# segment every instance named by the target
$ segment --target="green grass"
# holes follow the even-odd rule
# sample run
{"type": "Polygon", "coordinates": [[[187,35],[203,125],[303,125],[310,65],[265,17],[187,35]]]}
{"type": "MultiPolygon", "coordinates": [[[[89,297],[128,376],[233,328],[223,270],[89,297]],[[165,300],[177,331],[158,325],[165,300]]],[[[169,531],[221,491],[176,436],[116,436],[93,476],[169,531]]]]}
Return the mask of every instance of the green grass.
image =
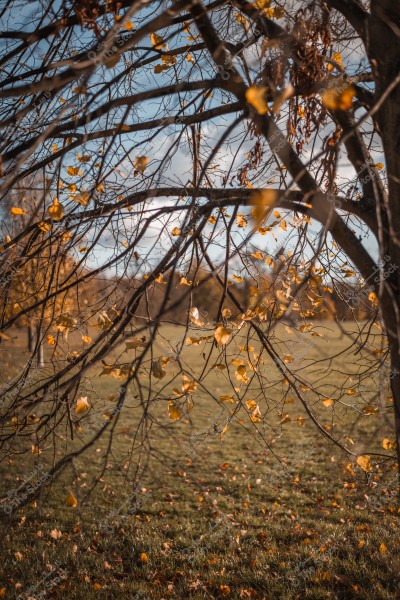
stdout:
{"type": "MultiPolygon", "coordinates": [[[[0,588],[5,588],[5,598],[28,597],[31,586],[38,586],[30,595],[36,597],[48,589],[46,597],[79,599],[94,598],[310,598],[400,598],[399,502],[390,496],[393,463],[372,456],[373,471],[368,475],[318,431],[297,401],[284,403],[293,396],[278,376],[266,374],[270,384],[262,391],[254,380],[245,398],[257,398],[264,420],[252,424],[244,407],[233,414],[234,404],[218,403],[219,396],[230,391],[226,372],[212,370],[193,396],[195,407],[176,422],[169,419],[166,399],[181,381],[176,364],[168,364],[166,377],[154,385],[159,399],[150,403],[143,429],[143,408],[132,389],[116,426],[112,449],[108,453],[108,434],[83,456],[76,459],[57,480],[46,487],[34,505],[29,504],[2,518],[2,561],[0,567],[0,588]],[[69,490],[79,499],[76,509],[65,505],[69,490]],[[281,425],[282,415],[288,413],[292,419],[281,425]],[[229,419],[229,430],[220,432],[229,419]]],[[[331,364],[306,362],[345,349],[349,344],[333,324],[324,324],[301,360],[290,365],[302,377],[307,376],[323,395],[336,399],[332,407],[324,406],[319,396],[308,391],[308,399],[322,425],[355,453],[383,453],[382,439],[392,436],[386,408],[376,415],[366,416],[339,403],[339,399],[364,402],[361,393],[351,397],[344,392],[354,384],[354,374],[370,361],[368,348],[356,356],[352,350],[331,364]]],[[[1,464],[5,491],[15,488],[33,472],[38,459],[48,468],[54,457],[51,443],[40,456],[14,457],[1,464]]],[[[122,382],[107,376],[100,377],[96,368],[81,386],[99,412],[107,398],[116,393],[122,382]]],[[[26,358],[18,338],[5,345],[3,364],[7,379],[26,358]]],[[[204,347],[185,347],[181,364],[188,374],[198,375],[203,362],[200,354],[204,347]]],[[[82,431],[72,443],[66,429],[59,432],[57,458],[84,443],[86,424],[82,418],[82,431]]],[[[181,330],[165,325],[160,333],[167,339],[177,338],[181,330]]],[[[274,337],[284,355],[287,336],[282,329],[274,337]]],[[[121,363],[127,357],[122,348],[115,353],[121,363]]],[[[210,363],[222,360],[216,349],[210,363]]]]}

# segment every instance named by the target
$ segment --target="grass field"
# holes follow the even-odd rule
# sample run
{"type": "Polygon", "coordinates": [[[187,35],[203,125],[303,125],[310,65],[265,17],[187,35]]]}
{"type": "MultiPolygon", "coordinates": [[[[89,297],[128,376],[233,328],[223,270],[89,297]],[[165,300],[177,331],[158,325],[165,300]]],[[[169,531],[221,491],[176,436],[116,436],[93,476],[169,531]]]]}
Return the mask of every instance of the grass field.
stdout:
{"type": "MultiPolygon", "coordinates": [[[[178,421],[170,420],[166,402],[153,402],[147,412],[131,393],[117,423],[112,450],[108,449],[108,434],[69,466],[57,481],[49,483],[36,501],[2,516],[2,543],[0,573],[0,596],[7,598],[155,598],[370,598],[400,598],[399,502],[392,494],[393,464],[375,457],[369,476],[348,456],[326,439],[310,421],[303,408],[289,398],[284,383],[271,380],[270,388],[248,390],[260,405],[262,421],[254,423],[232,403],[217,403],[201,385],[193,396],[194,408],[178,421]],[[70,492],[79,500],[75,508],[67,506],[66,499],[70,492]],[[135,479],[134,467],[139,461],[140,469],[135,479]]],[[[351,389],[351,377],[369,357],[348,351],[327,367],[322,357],[341,351],[351,344],[332,323],[319,326],[322,337],[314,337],[298,367],[302,376],[306,372],[321,394],[330,395],[333,389],[351,389]],[[322,361],[311,366],[310,358],[322,361]]],[[[339,402],[327,407],[315,396],[309,396],[314,411],[326,429],[345,443],[356,454],[382,452],[382,439],[392,436],[389,410],[368,416],[339,402]]],[[[84,418],[81,431],[71,443],[68,430],[59,431],[57,450],[51,444],[38,456],[14,457],[1,464],[4,493],[17,488],[23,481],[44,478],[54,459],[89,440],[84,418]]],[[[94,404],[105,401],[118,391],[121,381],[109,376],[99,376],[100,368],[91,373],[82,390],[94,404]]],[[[1,346],[4,383],[26,359],[21,333],[1,346]]],[[[228,374],[212,368],[204,383],[216,399],[228,391],[228,374]]],[[[181,364],[188,374],[199,375],[203,346],[185,348],[181,364]]],[[[166,342],[182,335],[178,328],[163,326],[157,346],[165,354],[166,342]]],[[[160,398],[170,395],[176,381],[169,381],[177,366],[167,365],[168,377],[159,382],[160,398]]],[[[125,355],[122,348],[114,355],[120,362],[125,355]]]]}

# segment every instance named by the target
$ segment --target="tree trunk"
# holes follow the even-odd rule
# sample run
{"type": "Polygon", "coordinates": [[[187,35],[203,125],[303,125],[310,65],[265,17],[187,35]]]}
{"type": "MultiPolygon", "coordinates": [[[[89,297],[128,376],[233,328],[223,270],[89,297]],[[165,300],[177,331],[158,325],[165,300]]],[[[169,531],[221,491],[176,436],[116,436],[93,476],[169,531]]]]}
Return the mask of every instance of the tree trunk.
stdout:
{"type": "Polygon", "coordinates": [[[40,324],[36,326],[31,322],[30,322],[27,328],[28,342],[28,351],[32,356],[32,360],[35,360],[37,369],[44,368],[44,346],[41,340],[41,326],[40,324]]]}
{"type": "Polygon", "coordinates": [[[44,347],[43,343],[41,339],[41,325],[39,324],[36,329],[36,364],[38,369],[44,368],[44,347]]]}
{"type": "Polygon", "coordinates": [[[383,276],[386,289],[381,290],[381,306],[389,347],[391,364],[390,381],[394,405],[394,418],[398,463],[400,474],[400,250],[399,246],[400,228],[400,85],[397,81],[400,70],[400,59],[398,29],[400,22],[400,8],[397,1],[389,0],[375,0],[371,5],[372,14],[369,26],[369,36],[367,48],[373,69],[376,84],[375,101],[381,103],[376,115],[385,156],[388,179],[388,201],[377,206],[377,220],[384,224],[380,233],[380,247],[381,257],[387,254],[390,258],[387,262],[394,267],[394,272],[386,271],[383,276]]]}
{"type": "Polygon", "coordinates": [[[34,346],[35,330],[33,325],[30,321],[27,327],[28,345],[28,352],[32,354],[34,350],[34,346]]]}

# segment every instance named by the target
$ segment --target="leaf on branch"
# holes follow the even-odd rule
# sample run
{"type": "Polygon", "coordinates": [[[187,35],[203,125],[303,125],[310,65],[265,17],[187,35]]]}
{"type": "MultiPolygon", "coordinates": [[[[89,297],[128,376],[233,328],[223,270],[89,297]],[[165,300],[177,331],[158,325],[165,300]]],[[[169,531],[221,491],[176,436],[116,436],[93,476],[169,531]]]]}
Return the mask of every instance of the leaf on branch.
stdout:
{"type": "Polygon", "coordinates": [[[22,208],[18,207],[12,207],[9,212],[13,215],[26,215],[27,213],[22,208]]]}
{"type": "Polygon", "coordinates": [[[221,326],[216,329],[214,333],[214,337],[218,345],[226,345],[228,342],[232,332],[232,330],[221,326]]]}
{"type": "Polygon", "coordinates": [[[233,276],[232,274],[232,277],[235,281],[239,282],[243,282],[243,278],[240,276],[234,274],[233,276]]]}
{"type": "Polygon", "coordinates": [[[64,209],[63,205],[59,202],[58,198],[54,198],[53,203],[48,209],[48,213],[52,221],[61,221],[64,215],[64,209]]]}
{"type": "Polygon", "coordinates": [[[385,450],[395,450],[396,448],[396,444],[395,440],[391,440],[391,439],[386,438],[382,441],[382,445],[385,450]]]}
{"type": "Polygon", "coordinates": [[[80,170],[79,166],[68,166],[67,169],[67,173],[71,176],[76,176],[80,174],[84,174],[80,170]]]}
{"type": "Polygon", "coordinates": [[[372,467],[370,463],[370,456],[368,455],[361,455],[359,456],[358,456],[356,461],[360,468],[366,472],[372,471],[372,467]]]}
{"type": "Polygon", "coordinates": [[[178,420],[182,417],[182,412],[180,407],[178,403],[174,400],[169,400],[168,405],[168,412],[170,419],[174,420],[178,420]]]}
{"type": "Polygon", "coordinates": [[[90,405],[87,396],[82,396],[77,399],[75,409],[76,414],[78,415],[85,412],[89,409],[90,405]]]}
{"type": "Polygon", "coordinates": [[[182,392],[187,395],[194,393],[197,389],[198,388],[198,384],[197,382],[190,379],[185,375],[182,375],[182,392]]]}
{"type": "Polygon", "coordinates": [[[330,406],[334,403],[333,399],[329,398],[325,399],[324,398],[323,402],[322,402],[325,407],[329,407],[330,406]]]}
{"type": "Polygon", "coordinates": [[[247,376],[246,370],[246,366],[244,365],[239,365],[235,373],[235,376],[237,380],[243,383],[247,384],[249,383],[249,379],[247,376]]]}
{"type": "Polygon", "coordinates": [[[329,110],[346,110],[352,106],[353,98],[357,92],[352,84],[343,88],[343,85],[328,88],[323,91],[321,95],[322,104],[329,110]]]}
{"type": "Polygon", "coordinates": [[[162,50],[164,44],[163,39],[163,38],[156,33],[151,33],[150,38],[150,40],[155,50],[162,50]]]}
{"type": "Polygon", "coordinates": [[[254,107],[258,114],[263,115],[270,112],[269,106],[265,99],[265,96],[268,91],[268,87],[264,86],[252,86],[247,89],[245,94],[246,100],[250,105],[254,107]]]}
{"type": "Polygon", "coordinates": [[[257,225],[257,227],[262,224],[269,215],[276,204],[278,199],[278,195],[276,191],[268,188],[261,190],[257,190],[252,193],[250,197],[250,204],[254,206],[253,212],[252,213],[257,225]]]}
{"type": "Polygon", "coordinates": [[[224,402],[236,403],[236,401],[234,397],[232,395],[228,394],[226,395],[220,395],[220,399],[223,403],[224,402]]]}
{"type": "Polygon", "coordinates": [[[200,316],[199,311],[197,307],[192,307],[190,310],[189,316],[192,323],[200,327],[204,326],[204,322],[202,321],[200,321],[200,316]]]}
{"type": "Polygon", "coordinates": [[[379,409],[371,405],[369,405],[363,408],[363,413],[366,415],[372,415],[377,414],[379,413],[379,409]]]}
{"type": "MultiPolygon", "coordinates": [[[[339,66],[343,67],[343,61],[342,56],[340,52],[334,52],[331,58],[334,62],[338,63],[339,66]]],[[[336,67],[330,63],[329,63],[327,67],[328,72],[329,71],[334,71],[332,70],[336,67]]]]}
{"type": "Polygon", "coordinates": [[[90,194],[86,192],[81,192],[83,193],[78,194],[75,196],[73,198],[74,201],[83,206],[86,206],[88,203],[90,198],[90,194]]]}
{"type": "Polygon", "coordinates": [[[134,162],[134,166],[137,172],[143,174],[149,162],[149,158],[145,156],[139,156],[135,158],[134,162]]]}
{"type": "Polygon", "coordinates": [[[160,359],[154,360],[152,363],[152,367],[151,369],[152,375],[158,379],[162,379],[166,374],[166,372],[163,368],[164,364],[164,362],[161,357],[160,359]]]}

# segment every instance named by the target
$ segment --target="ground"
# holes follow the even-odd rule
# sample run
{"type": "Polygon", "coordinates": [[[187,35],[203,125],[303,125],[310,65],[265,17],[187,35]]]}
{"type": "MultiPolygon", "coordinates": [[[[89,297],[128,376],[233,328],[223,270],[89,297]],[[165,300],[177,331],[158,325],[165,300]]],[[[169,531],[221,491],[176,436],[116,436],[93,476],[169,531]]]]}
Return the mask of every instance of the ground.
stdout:
{"type": "MultiPolygon", "coordinates": [[[[370,415],[352,411],[311,401],[324,426],[356,454],[367,452],[372,455],[370,474],[358,466],[355,459],[325,439],[301,408],[289,399],[282,383],[264,391],[252,390],[262,412],[261,422],[251,423],[244,408],[231,419],[228,430],[222,432],[234,404],[227,403],[221,408],[201,387],[193,394],[194,408],[178,421],[170,420],[166,402],[154,402],[150,434],[145,438],[137,424],[151,421],[132,395],[118,421],[112,449],[106,457],[109,436],[99,439],[85,455],[74,460],[57,481],[49,483],[34,503],[18,504],[2,516],[2,542],[0,572],[0,596],[7,598],[133,598],[138,599],[199,598],[371,598],[400,598],[399,504],[392,492],[394,462],[372,456],[384,452],[381,440],[391,437],[390,410],[370,415]],[[286,396],[287,403],[282,411],[271,409],[286,396]],[[67,506],[70,493],[77,499],[77,507],[67,506]],[[133,471],[140,453],[140,468],[136,480],[133,471]]],[[[54,456],[85,443],[92,436],[83,418],[77,440],[70,442],[68,429],[59,431],[57,451],[50,443],[39,456],[31,452],[28,458],[16,455],[1,464],[5,494],[25,481],[45,479],[54,456]]],[[[319,381],[321,394],[324,386],[350,386],[349,374],[359,360],[350,349],[335,366],[311,369],[314,382],[319,381]]],[[[26,358],[23,332],[15,332],[2,346],[3,381],[9,380],[26,358]]],[[[350,345],[334,324],[322,324],[308,351],[316,357],[350,345]]],[[[117,391],[122,382],[108,375],[99,376],[101,369],[96,368],[82,390],[94,405],[98,398],[108,399],[117,391]]],[[[184,349],[183,359],[188,375],[200,372],[202,346],[184,349]]],[[[216,398],[226,391],[226,374],[213,368],[206,382],[216,398]]],[[[181,330],[171,325],[161,328],[164,340],[181,336],[181,330]]],[[[120,362],[127,359],[123,346],[117,353],[120,362]]],[[[160,337],[159,351],[168,352],[160,337]]],[[[164,379],[159,381],[160,397],[164,379]]],[[[92,420],[91,433],[97,425],[92,420]]]]}

